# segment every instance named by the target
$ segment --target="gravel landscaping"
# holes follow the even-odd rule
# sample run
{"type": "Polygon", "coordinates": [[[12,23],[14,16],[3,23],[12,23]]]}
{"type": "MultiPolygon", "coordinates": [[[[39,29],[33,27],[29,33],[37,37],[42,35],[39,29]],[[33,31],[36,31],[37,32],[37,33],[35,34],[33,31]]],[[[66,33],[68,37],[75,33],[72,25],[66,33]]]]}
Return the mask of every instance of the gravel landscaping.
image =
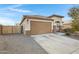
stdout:
{"type": "Polygon", "coordinates": [[[75,39],[79,40],[79,35],[70,35],[72,36],[68,36],[70,37],[74,39],[75,39]]]}
{"type": "Polygon", "coordinates": [[[12,35],[0,35],[0,53],[3,54],[47,54],[47,52],[34,40],[32,39],[34,38],[24,35],[26,36],[19,34],[16,34],[12,35]]]}

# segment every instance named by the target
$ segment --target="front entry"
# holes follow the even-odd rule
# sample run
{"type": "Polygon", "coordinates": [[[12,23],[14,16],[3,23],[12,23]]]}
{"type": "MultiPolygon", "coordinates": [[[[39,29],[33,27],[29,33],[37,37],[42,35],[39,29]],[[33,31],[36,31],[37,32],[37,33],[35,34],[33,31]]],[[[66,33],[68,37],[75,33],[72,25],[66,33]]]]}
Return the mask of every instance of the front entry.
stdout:
{"type": "Polygon", "coordinates": [[[61,26],[54,26],[53,29],[54,27],[54,32],[60,32],[61,30],[61,26]]]}
{"type": "Polygon", "coordinates": [[[31,34],[37,34],[50,33],[51,31],[51,22],[47,22],[35,21],[31,21],[31,34]]]}

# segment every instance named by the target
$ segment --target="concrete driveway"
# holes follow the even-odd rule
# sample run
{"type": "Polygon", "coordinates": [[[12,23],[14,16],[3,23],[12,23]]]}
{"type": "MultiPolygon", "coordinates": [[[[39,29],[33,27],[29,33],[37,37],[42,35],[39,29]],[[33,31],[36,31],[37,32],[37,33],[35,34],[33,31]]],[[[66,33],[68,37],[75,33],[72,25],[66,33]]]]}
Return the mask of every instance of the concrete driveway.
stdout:
{"type": "Polygon", "coordinates": [[[54,34],[50,33],[48,34],[34,35],[32,35],[32,36],[37,43],[44,49],[49,53],[52,54],[74,54],[79,53],[79,40],[72,39],[67,37],[61,36],[54,34]]]}

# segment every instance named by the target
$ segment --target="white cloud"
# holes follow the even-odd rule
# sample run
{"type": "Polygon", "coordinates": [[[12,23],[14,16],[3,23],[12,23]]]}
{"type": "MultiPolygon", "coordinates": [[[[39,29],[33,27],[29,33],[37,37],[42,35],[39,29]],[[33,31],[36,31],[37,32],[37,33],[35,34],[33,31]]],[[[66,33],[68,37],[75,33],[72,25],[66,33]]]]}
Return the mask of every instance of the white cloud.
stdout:
{"type": "Polygon", "coordinates": [[[15,8],[20,7],[23,5],[21,4],[16,4],[18,5],[13,5],[3,8],[0,9],[1,10],[6,10],[11,8],[15,8]]]}
{"type": "Polygon", "coordinates": [[[17,5],[15,5],[7,7],[7,9],[12,11],[19,12],[33,12],[30,10],[26,10],[20,9],[16,9],[17,7],[21,7],[23,5],[21,4],[17,5]]]}
{"type": "Polygon", "coordinates": [[[21,4],[16,4],[18,5],[13,5],[0,9],[0,10],[5,11],[9,10],[8,11],[20,12],[31,12],[33,11],[29,10],[17,9],[17,7],[21,7],[23,5],[21,4]]]}
{"type": "Polygon", "coordinates": [[[24,10],[20,9],[10,8],[7,10],[9,10],[17,12],[33,12],[30,10],[24,10]]]}
{"type": "Polygon", "coordinates": [[[13,25],[17,22],[12,19],[8,18],[4,18],[0,17],[0,24],[5,25],[13,25]]]}

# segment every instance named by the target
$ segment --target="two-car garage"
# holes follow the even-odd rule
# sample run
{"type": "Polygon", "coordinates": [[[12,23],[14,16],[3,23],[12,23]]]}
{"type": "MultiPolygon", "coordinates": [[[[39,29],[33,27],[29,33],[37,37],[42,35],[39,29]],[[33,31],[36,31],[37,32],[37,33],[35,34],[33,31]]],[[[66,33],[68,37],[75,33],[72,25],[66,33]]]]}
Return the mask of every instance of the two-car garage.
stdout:
{"type": "Polygon", "coordinates": [[[36,21],[32,21],[30,22],[31,26],[31,30],[30,33],[33,34],[39,34],[46,33],[50,33],[52,31],[51,28],[51,22],[46,22],[36,21]]]}
{"type": "Polygon", "coordinates": [[[40,34],[51,33],[53,29],[53,25],[52,27],[53,23],[53,19],[48,18],[43,16],[24,16],[24,17],[21,23],[21,26],[23,26],[23,33],[28,35],[31,34],[29,35],[36,34],[40,34]]]}

